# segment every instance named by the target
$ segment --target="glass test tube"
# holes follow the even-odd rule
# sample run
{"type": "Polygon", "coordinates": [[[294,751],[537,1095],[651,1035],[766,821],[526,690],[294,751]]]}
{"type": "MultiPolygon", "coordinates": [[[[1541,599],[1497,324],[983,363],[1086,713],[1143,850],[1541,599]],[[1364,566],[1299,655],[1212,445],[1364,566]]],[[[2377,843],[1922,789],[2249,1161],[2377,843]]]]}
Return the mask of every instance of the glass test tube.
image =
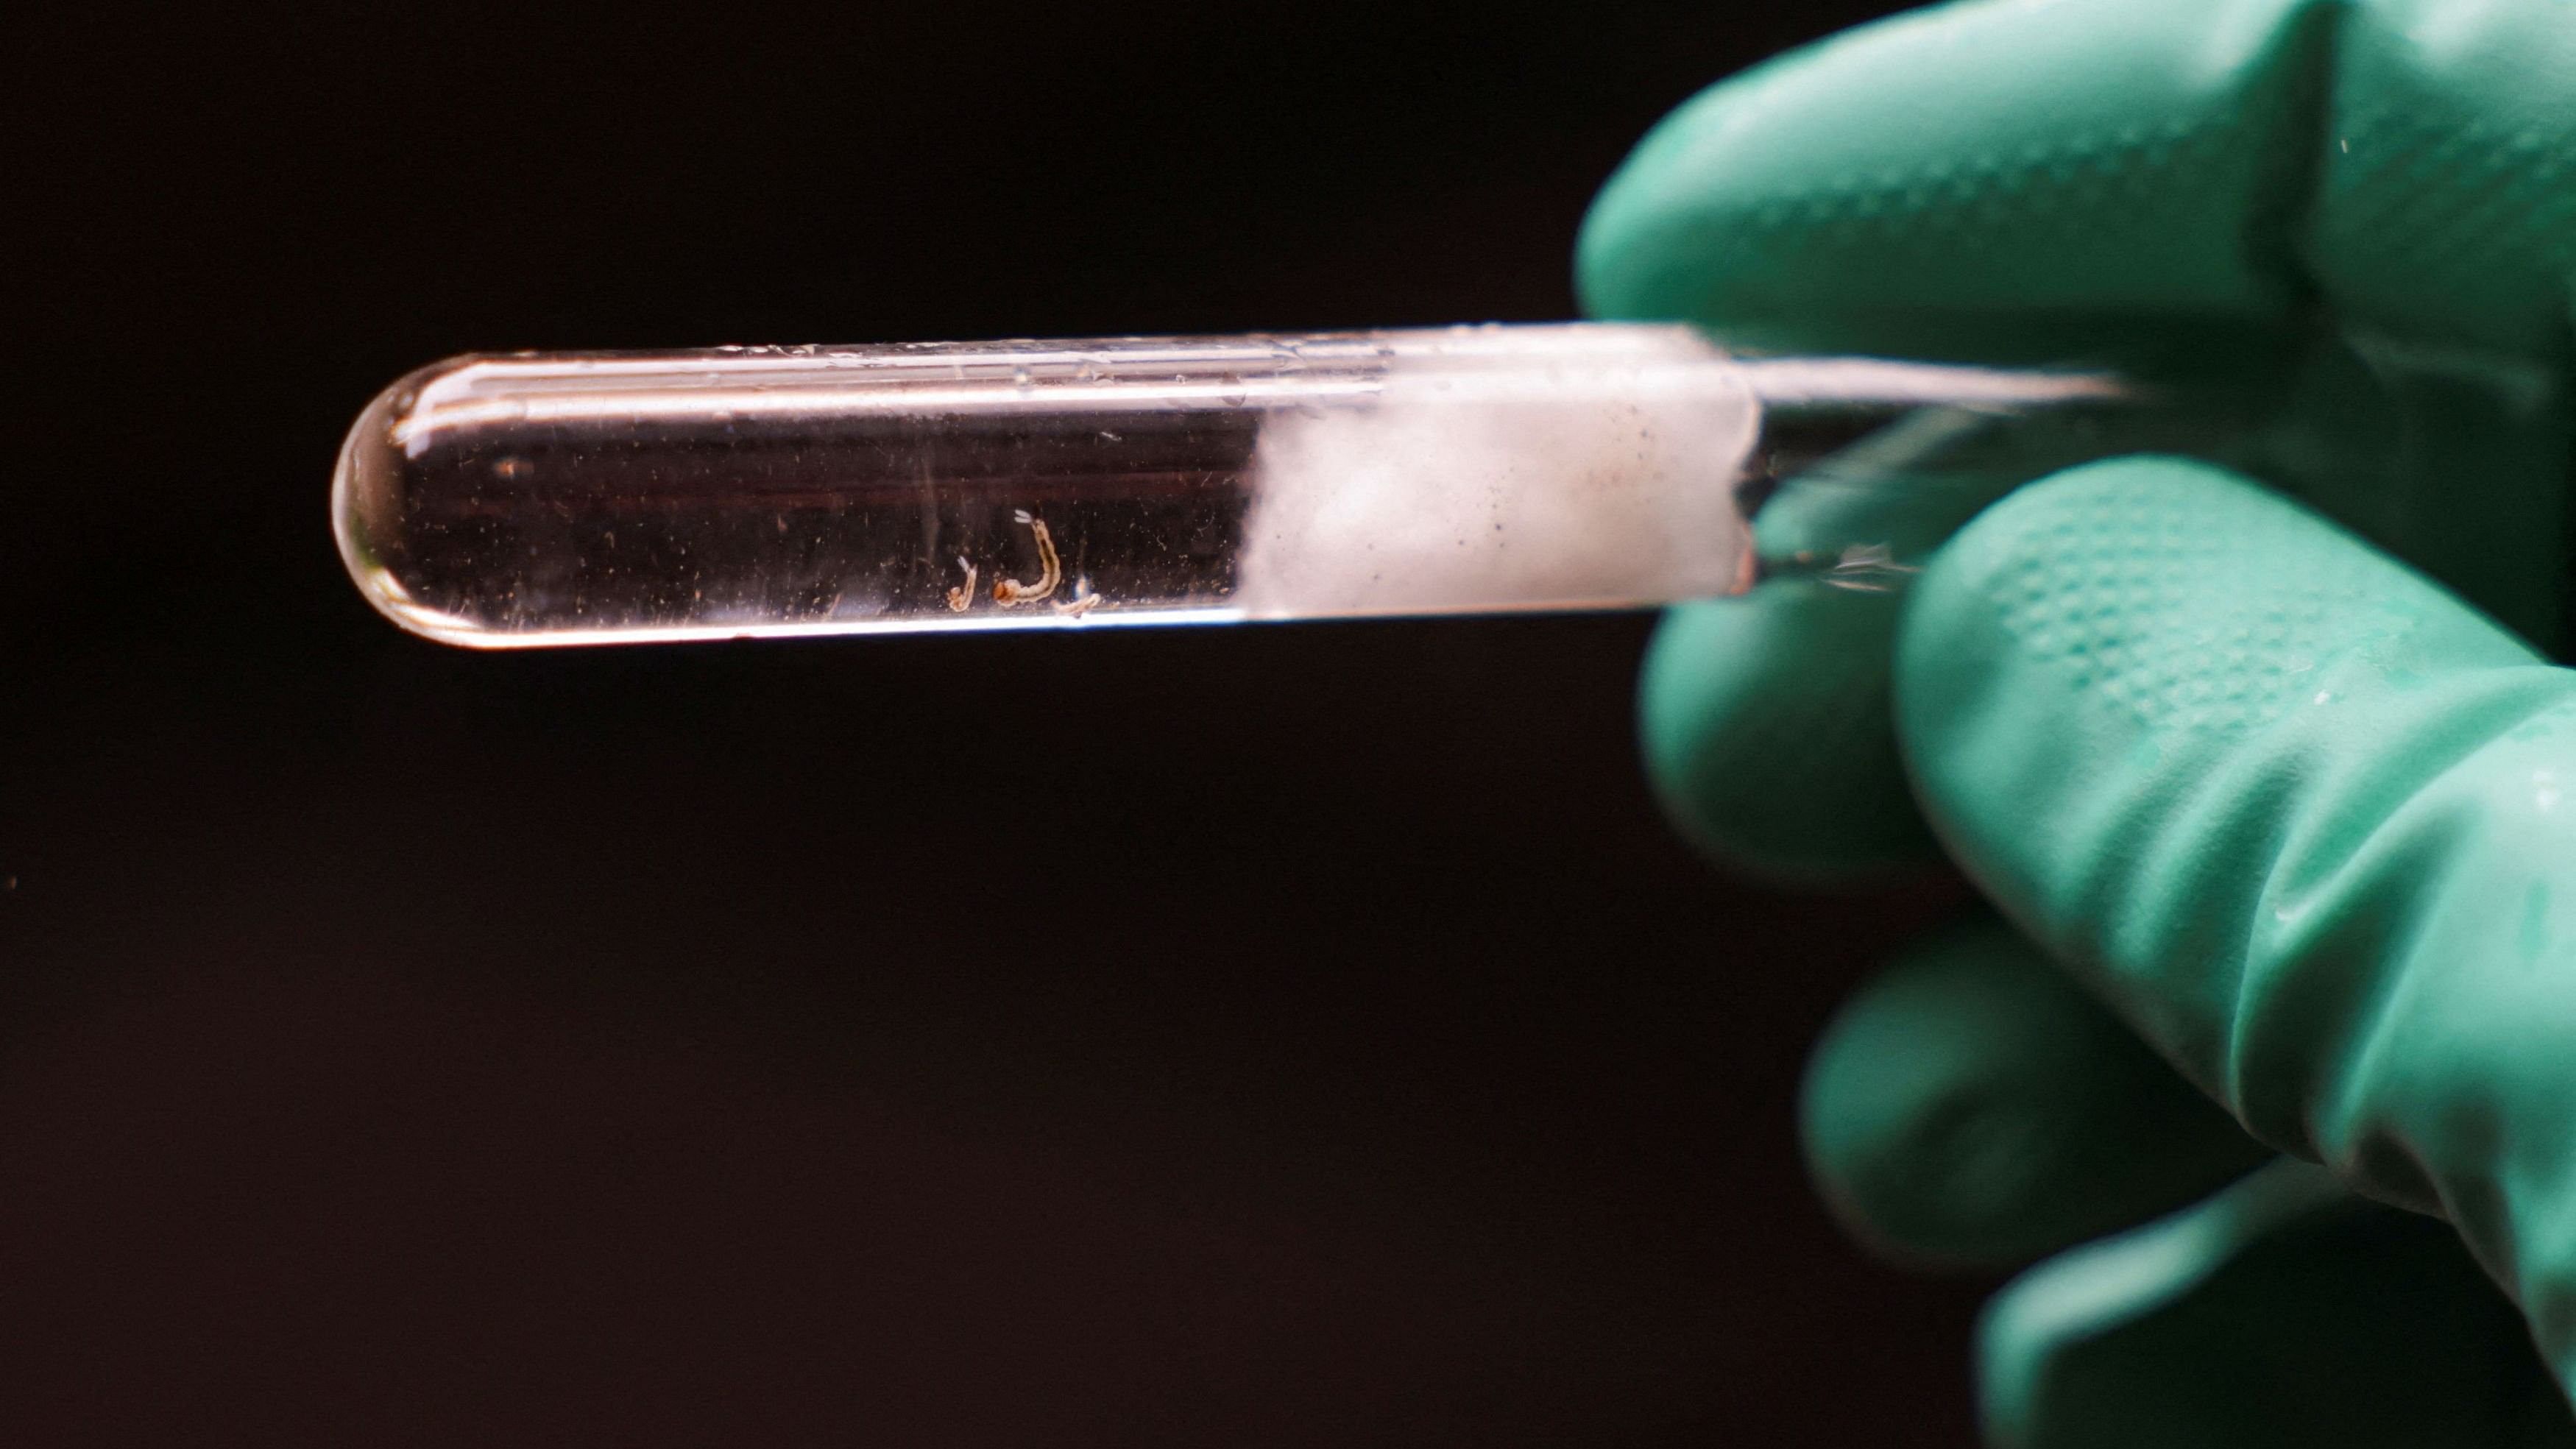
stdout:
{"type": "Polygon", "coordinates": [[[1744,591],[1759,573],[1750,510],[1781,477],[1838,458],[1919,459],[1999,420],[2118,407],[2129,394],[2104,377],[1839,359],[1737,358],[1684,326],[1564,324],[1268,336],[468,356],[421,369],[378,396],[348,434],[334,481],[334,533],[365,596],[402,626],[447,643],[481,647],[1645,606],[1744,591]]]}

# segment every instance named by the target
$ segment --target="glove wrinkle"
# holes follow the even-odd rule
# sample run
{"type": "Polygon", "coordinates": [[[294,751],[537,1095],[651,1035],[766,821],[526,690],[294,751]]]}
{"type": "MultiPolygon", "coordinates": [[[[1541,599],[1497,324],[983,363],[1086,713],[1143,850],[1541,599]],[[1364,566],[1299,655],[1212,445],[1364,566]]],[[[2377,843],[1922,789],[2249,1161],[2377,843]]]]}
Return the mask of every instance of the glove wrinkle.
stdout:
{"type": "Polygon", "coordinates": [[[2135,458],[2076,470],[2005,500],[1968,527],[1925,573],[1900,625],[1896,697],[1906,755],[1934,825],[1983,887],[2265,1142],[2327,1165],[2370,1196],[2445,1217],[2521,1306],[2562,1379],[2576,1366],[2576,805],[2561,786],[2576,779],[2576,675],[2544,666],[2502,629],[2298,506],[2198,463],[2135,458]]]}
{"type": "MultiPolygon", "coordinates": [[[[2278,415],[2224,444],[2178,441],[2333,517],[2419,574],[2232,475],[2162,457],[2082,469],[1988,506],[1935,554],[1895,623],[1892,721],[1879,712],[1886,614],[1793,593],[1675,611],[1649,657],[1640,726],[1662,796],[1704,845],[1776,873],[1839,879],[1939,843],[2096,997],[2262,1140],[2322,1162],[2361,1193],[2447,1218],[2521,1306],[2563,1385],[2576,1380],[2576,797],[2576,685],[2536,656],[2576,641],[2569,379],[2576,338],[2576,7],[2567,0],[1967,0],[1868,26],[1711,88],[1657,127],[1601,193],[1578,245],[1578,289],[1598,316],[1693,321],[1735,347],[2024,365],[2081,362],[2256,391],[2278,415]]],[[[2395,1242],[2444,1283],[2448,1227],[2384,1211],[2361,1236],[2246,1257],[2172,1310],[2264,1341],[2150,1361],[2111,1345],[2088,1357],[2106,1394],[2030,1444],[2568,1443],[2567,1407],[2510,1385],[2453,1435],[2411,1437],[2403,1418],[2349,1437],[2299,1437],[2410,1375],[2433,1404],[2467,1381],[2433,1364],[2447,1328],[2415,1303],[2505,1312],[2459,1260],[2460,1295],[2380,1282],[2395,1242]],[[2190,1431],[2129,1407],[2188,1399],[2225,1378],[2190,1431]],[[2247,1288],[2292,1263],[2303,1288],[2247,1288]]],[[[1829,1047],[1810,1137],[1835,1206],[1887,1246],[1987,1259],[2046,1241],[2044,1199],[2093,1109],[2034,1115],[2024,1092],[2050,1058],[1925,1028],[1904,1033],[1916,1057],[1829,1047]]],[[[1771,537],[1849,523],[1930,547],[1973,512],[1905,496],[1865,519],[1799,513],[1786,489],[1761,526],[1771,537]]],[[[1878,1015],[1872,1031],[1939,1021],[1964,992],[1878,1015]]]]}

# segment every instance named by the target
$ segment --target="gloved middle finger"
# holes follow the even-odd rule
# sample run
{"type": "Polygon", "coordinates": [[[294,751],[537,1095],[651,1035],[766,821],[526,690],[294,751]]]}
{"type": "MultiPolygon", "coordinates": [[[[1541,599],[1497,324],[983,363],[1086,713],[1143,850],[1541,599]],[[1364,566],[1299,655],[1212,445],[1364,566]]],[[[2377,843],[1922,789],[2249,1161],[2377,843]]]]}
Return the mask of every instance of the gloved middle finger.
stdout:
{"type": "Polygon", "coordinates": [[[1907,955],[1848,1002],[1814,1049],[1802,1104],[1803,1134],[1812,1170],[1834,1210],[1861,1236],[1900,1258],[1956,1265],[2014,1266],[2179,1208],[2270,1159],[2272,1155],[2011,928],[1989,920],[1939,938],[1907,955]]]}

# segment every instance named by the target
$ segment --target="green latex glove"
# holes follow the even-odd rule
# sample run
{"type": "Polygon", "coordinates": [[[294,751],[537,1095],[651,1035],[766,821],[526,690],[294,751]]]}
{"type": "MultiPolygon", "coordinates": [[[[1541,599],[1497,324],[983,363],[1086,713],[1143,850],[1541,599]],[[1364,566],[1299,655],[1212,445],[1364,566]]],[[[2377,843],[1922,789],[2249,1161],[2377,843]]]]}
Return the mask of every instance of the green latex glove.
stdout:
{"type": "Polygon", "coordinates": [[[1660,126],[1603,193],[1582,237],[1581,284],[1597,314],[1691,320],[1752,346],[2267,376],[2290,401],[2245,478],[2170,457],[2102,463],[2030,486],[1979,514],[1900,600],[1775,581],[1747,599],[1675,611],[1652,649],[1640,710],[1650,767],[1677,820],[1717,854],[1777,875],[1840,878],[1947,848],[2017,928],[1975,927],[1902,963],[1849,1007],[1816,1052],[1805,1111],[1811,1158],[1836,1210],[1890,1252],[1939,1262],[2039,1263],[1997,1299],[1980,1344],[1988,1435],[2006,1445],[2576,1444],[2562,1389],[2576,1381],[2576,790],[2576,677],[2540,662],[2563,629],[2571,283],[2576,283],[2576,7],[2563,0],[1980,0],[1873,25],[1716,87],[1660,126]]]}

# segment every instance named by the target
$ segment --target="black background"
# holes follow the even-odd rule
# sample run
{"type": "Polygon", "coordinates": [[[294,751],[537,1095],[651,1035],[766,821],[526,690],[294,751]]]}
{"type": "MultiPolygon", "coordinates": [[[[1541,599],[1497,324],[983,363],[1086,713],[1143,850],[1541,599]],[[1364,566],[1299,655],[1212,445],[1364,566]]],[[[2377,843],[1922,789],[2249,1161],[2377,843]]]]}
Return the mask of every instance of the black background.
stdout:
{"type": "Polygon", "coordinates": [[[420,1442],[860,1440],[878,1443],[1969,1442],[1964,1358],[1976,1287],[1908,1281],[1843,1245],[1799,1177],[1791,1123],[1804,1043],[1868,963],[1957,900],[1945,882],[1816,902],[1724,880],[1656,819],[1630,739],[1641,617],[467,656],[401,636],[362,605],[331,552],[323,493],[340,430],[382,382],[458,350],[1239,330],[1569,316],[1569,239],[1591,192],[1646,125],[1705,82],[1875,7],[1698,2],[1534,9],[1335,0],[1273,8],[1127,3],[768,6],[80,7],[10,21],[7,447],[0,546],[0,1374],[15,1435],[420,1442]]]}

